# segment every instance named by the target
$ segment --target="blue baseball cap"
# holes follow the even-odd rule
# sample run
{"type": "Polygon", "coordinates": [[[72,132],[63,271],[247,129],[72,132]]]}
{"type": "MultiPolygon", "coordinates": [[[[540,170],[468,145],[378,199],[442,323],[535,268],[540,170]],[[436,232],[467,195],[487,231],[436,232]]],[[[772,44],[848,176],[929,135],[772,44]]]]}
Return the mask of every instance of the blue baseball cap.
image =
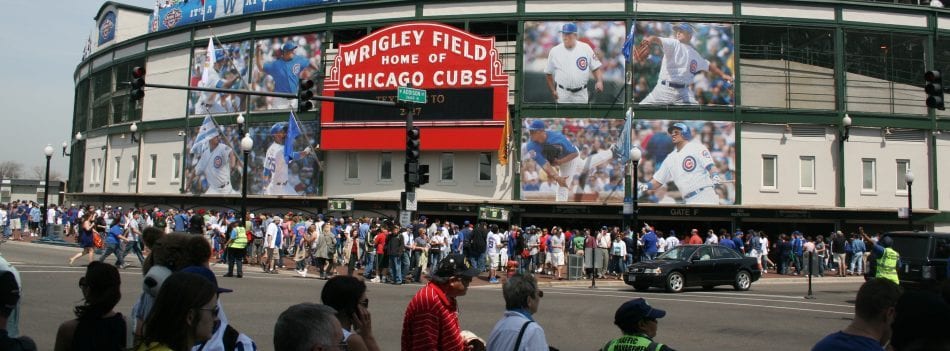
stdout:
{"type": "Polygon", "coordinates": [[[216,62],[224,60],[228,59],[227,58],[227,56],[225,50],[221,49],[216,49],[214,53],[215,55],[216,62]]]}
{"type": "Polygon", "coordinates": [[[575,23],[569,22],[570,23],[565,23],[562,27],[560,31],[562,33],[577,33],[577,26],[575,23]]]}
{"type": "Polygon", "coordinates": [[[280,123],[276,123],[271,127],[270,132],[270,134],[275,134],[280,131],[285,130],[286,130],[287,126],[288,125],[284,122],[278,122],[280,123]]]}
{"type": "Polygon", "coordinates": [[[532,131],[538,131],[545,130],[546,128],[544,122],[540,120],[536,120],[530,123],[529,130],[532,131]]]}
{"type": "Polygon", "coordinates": [[[291,40],[287,40],[289,41],[284,42],[281,48],[282,51],[291,51],[297,48],[298,47],[296,43],[291,40]]]}
{"type": "Polygon", "coordinates": [[[210,269],[203,266],[189,266],[184,268],[179,272],[184,272],[196,274],[208,280],[215,286],[217,293],[227,293],[234,291],[231,289],[223,288],[218,285],[217,280],[214,273],[210,269]]]}
{"type": "Polygon", "coordinates": [[[662,318],[666,315],[666,311],[652,307],[643,298],[637,298],[628,301],[621,305],[615,313],[614,325],[619,325],[628,322],[637,322],[646,319],[657,319],[662,318]]]}
{"type": "Polygon", "coordinates": [[[679,129],[684,139],[689,140],[691,139],[691,133],[689,127],[684,123],[676,123],[671,126],[669,126],[667,130],[669,134],[672,134],[672,130],[675,129],[679,129]]]}
{"type": "Polygon", "coordinates": [[[690,24],[686,23],[680,23],[676,25],[673,28],[674,31],[680,31],[691,35],[695,32],[693,28],[690,24]]]}

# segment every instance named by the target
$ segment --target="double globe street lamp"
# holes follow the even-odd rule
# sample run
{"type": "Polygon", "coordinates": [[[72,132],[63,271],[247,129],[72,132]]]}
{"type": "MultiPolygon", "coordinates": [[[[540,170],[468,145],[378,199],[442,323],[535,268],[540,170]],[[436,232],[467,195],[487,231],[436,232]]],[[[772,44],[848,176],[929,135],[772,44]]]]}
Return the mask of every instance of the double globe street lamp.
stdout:
{"type": "Polygon", "coordinates": [[[45,180],[44,185],[44,195],[42,211],[42,229],[43,227],[42,236],[45,238],[48,234],[49,227],[48,222],[48,213],[49,207],[48,200],[49,182],[50,166],[51,158],[54,152],[54,149],[50,143],[43,148],[43,152],[46,158],[45,180]]]}
{"type": "MultiPolygon", "coordinates": [[[[244,135],[240,142],[240,147],[242,151],[243,157],[242,187],[241,213],[241,217],[245,227],[247,230],[247,225],[249,218],[246,206],[248,182],[248,162],[249,154],[254,145],[253,139],[247,134],[244,135]]],[[[243,119],[243,116],[239,116],[239,119],[243,119]]]]}
{"type": "Polygon", "coordinates": [[[907,185],[908,203],[907,217],[908,219],[909,229],[913,231],[914,229],[913,225],[912,210],[912,184],[914,180],[914,174],[908,169],[905,175],[905,181],[907,185]]]}

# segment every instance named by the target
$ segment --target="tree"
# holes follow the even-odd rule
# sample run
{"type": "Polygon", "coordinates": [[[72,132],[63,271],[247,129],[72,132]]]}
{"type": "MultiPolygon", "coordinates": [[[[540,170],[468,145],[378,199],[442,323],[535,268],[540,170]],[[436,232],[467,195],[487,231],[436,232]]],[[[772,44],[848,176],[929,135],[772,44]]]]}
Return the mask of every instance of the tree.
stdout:
{"type": "MultiPolygon", "coordinates": [[[[31,168],[34,179],[41,180],[45,180],[45,172],[46,170],[44,166],[35,166],[31,168]]],[[[62,181],[63,178],[61,173],[55,170],[50,169],[49,177],[50,181],[62,181]]]]}
{"type": "Polygon", "coordinates": [[[0,163],[0,178],[9,179],[21,178],[23,170],[23,166],[21,163],[14,161],[4,161],[0,163]]]}

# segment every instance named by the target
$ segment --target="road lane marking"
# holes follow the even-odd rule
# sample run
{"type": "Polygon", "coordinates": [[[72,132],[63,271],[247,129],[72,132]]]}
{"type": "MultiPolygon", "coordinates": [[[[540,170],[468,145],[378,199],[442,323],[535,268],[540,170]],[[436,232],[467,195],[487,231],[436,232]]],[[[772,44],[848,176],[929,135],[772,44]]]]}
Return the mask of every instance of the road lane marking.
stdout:
{"type": "MultiPolygon", "coordinates": [[[[751,294],[731,292],[683,292],[679,296],[702,298],[718,298],[738,300],[760,301],[780,303],[792,303],[822,306],[826,306],[848,308],[853,308],[854,305],[826,303],[821,302],[805,301],[803,296],[774,295],[760,294],[751,294]],[[764,297],[772,297],[776,299],[762,298],[764,297]]],[[[565,289],[563,288],[547,288],[543,290],[554,291],[559,291],[554,289],[565,289]]],[[[627,289],[604,289],[621,292],[627,289]]],[[[588,291],[588,289],[581,290],[576,288],[567,291],[579,290],[577,291],[588,291]]]]}
{"type": "MultiPolygon", "coordinates": [[[[853,312],[844,312],[823,310],[803,308],[765,305],[749,304],[718,301],[709,301],[685,299],[680,299],[661,297],[657,297],[651,296],[650,299],[654,300],[680,302],[690,302],[704,304],[709,304],[726,305],[748,307],[757,307],[771,309],[777,309],[801,311],[848,315],[853,315],[853,312]]],[[[629,298],[631,297],[627,295],[593,294],[556,291],[551,291],[549,294],[575,295],[584,296],[608,297],[629,298]]]]}

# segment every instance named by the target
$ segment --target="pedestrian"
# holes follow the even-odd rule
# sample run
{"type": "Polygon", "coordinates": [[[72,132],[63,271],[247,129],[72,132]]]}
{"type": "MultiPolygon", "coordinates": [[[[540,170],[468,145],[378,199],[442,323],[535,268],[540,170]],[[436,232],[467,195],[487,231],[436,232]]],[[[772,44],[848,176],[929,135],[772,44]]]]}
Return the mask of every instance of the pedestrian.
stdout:
{"type": "Polygon", "coordinates": [[[116,258],[115,266],[119,268],[126,268],[127,264],[124,263],[123,259],[125,255],[122,248],[127,238],[124,234],[123,228],[116,222],[109,230],[104,241],[105,241],[105,251],[100,257],[98,261],[103,263],[110,255],[114,255],[116,258]]]}
{"type": "Polygon", "coordinates": [[[897,270],[900,265],[900,254],[892,248],[893,240],[890,236],[885,236],[879,240],[879,243],[873,243],[867,235],[863,234],[864,239],[872,245],[872,252],[877,259],[874,263],[874,267],[875,277],[888,279],[892,281],[896,284],[900,284],[899,280],[897,270]]]}
{"type": "MultiPolygon", "coordinates": [[[[401,228],[400,229],[391,231],[390,235],[386,241],[387,245],[386,250],[386,254],[389,258],[389,266],[392,277],[393,284],[399,285],[403,284],[402,260],[402,256],[404,252],[404,238],[403,234],[405,230],[401,228]]],[[[440,250],[443,242],[440,234],[435,234],[441,239],[438,239],[440,250]]],[[[430,243],[437,241],[434,239],[430,239],[430,243]]],[[[430,248],[430,253],[432,252],[430,248]]]]}
{"type": "Polygon", "coordinates": [[[846,276],[847,267],[846,260],[847,253],[846,248],[846,240],[843,233],[839,229],[832,238],[832,243],[831,250],[837,266],[836,275],[840,277],[846,276]]]}
{"type": "Polygon", "coordinates": [[[228,240],[224,245],[227,251],[227,259],[228,269],[224,277],[230,277],[234,276],[234,266],[237,266],[236,278],[243,278],[243,264],[246,253],[246,248],[248,243],[246,229],[243,225],[239,225],[239,222],[235,221],[228,225],[227,230],[228,240]]]}
{"type": "Polygon", "coordinates": [[[599,350],[604,351],[639,350],[672,351],[673,349],[661,343],[654,342],[653,339],[656,335],[658,327],[658,320],[666,315],[666,311],[650,306],[643,298],[637,298],[628,301],[621,305],[615,313],[614,323],[624,335],[608,342],[599,350]]]}
{"type": "Polygon", "coordinates": [[[472,349],[481,350],[485,347],[476,337],[463,337],[459,323],[457,298],[466,294],[471,280],[479,274],[478,269],[467,264],[461,255],[449,255],[440,261],[429,276],[429,282],[415,294],[408,304],[404,317],[401,338],[401,350],[406,351],[459,351],[472,349]]]}
{"type": "Polygon", "coordinates": [[[11,351],[36,351],[37,347],[33,339],[26,336],[18,336],[18,320],[19,302],[21,297],[20,292],[20,284],[18,280],[18,272],[0,257],[0,350],[11,351]]]}
{"type": "Polygon", "coordinates": [[[562,268],[565,264],[565,243],[567,242],[564,231],[560,228],[555,227],[554,232],[550,239],[551,256],[551,260],[554,271],[554,278],[557,280],[562,280],[561,273],[562,268]]]}
{"type": "Polygon", "coordinates": [[[412,242],[411,249],[411,265],[413,268],[412,275],[417,283],[421,283],[422,275],[427,274],[428,270],[426,266],[428,265],[427,253],[428,249],[428,240],[425,228],[419,228],[412,242]]]}
{"type": "Polygon", "coordinates": [[[792,239],[790,244],[792,256],[791,264],[795,269],[794,275],[798,275],[802,274],[803,260],[803,248],[804,242],[802,233],[796,230],[792,234],[792,239]]]}
{"type": "Polygon", "coordinates": [[[542,351],[548,351],[549,349],[543,328],[532,317],[538,312],[543,293],[538,287],[534,275],[525,275],[519,273],[507,279],[503,285],[502,291],[505,302],[505,311],[502,318],[495,324],[489,336],[487,346],[487,350],[542,351]]]}
{"type": "Polygon", "coordinates": [[[488,271],[489,269],[489,283],[496,284],[500,282],[497,275],[497,267],[501,264],[499,251],[501,246],[503,246],[501,241],[502,235],[496,232],[498,231],[497,225],[493,224],[487,235],[487,253],[489,264],[488,271]]]}
{"type": "Polygon", "coordinates": [[[326,350],[333,350],[339,348],[341,340],[343,340],[342,328],[336,316],[336,311],[329,306],[310,303],[301,303],[288,308],[280,314],[274,326],[274,351],[326,350]]]}
{"type": "Polygon", "coordinates": [[[645,226],[643,229],[644,232],[642,237],[643,247],[643,253],[641,257],[643,261],[652,261],[656,258],[658,250],[657,243],[658,245],[658,240],[655,232],[653,228],[645,226]]]}
{"type": "Polygon", "coordinates": [[[326,305],[336,310],[336,316],[341,326],[343,336],[341,340],[350,351],[376,351],[380,349],[372,332],[371,316],[368,309],[369,300],[366,294],[367,288],[363,281],[351,276],[335,276],[327,281],[321,292],[321,301],[326,305]]]}
{"type": "Polygon", "coordinates": [[[93,218],[94,214],[89,214],[82,222],[80,226],[78,238],[79,244],[82,250],[81,252],[76,254],[69,259],[69,265],[72,266],[74,261],[84,255],[88,255],[89,263],[93,262],[95,250],[94,235],[100,235],[93,230],[93,218]]]}
{"type": "Polygon", "coordinates": [[[295,270],[297,274],[304,278],[308,275],[308,262],[312,260],[312,251],[311,249],[317,236],[317,229],[316,225],[309,225],[306,229],[306,233],[300,236],[299,240],[295,238],[295,246],[293,258],[295,262],[295,270]]]}
{"type": "Polygon", "coordinates": [[[264,248],[266,252],[266,263],[264,267],[264,273],[278,274],[275,266],[276,262],[279,258],[279,254],[278,249],[281,235],[280,230],[280,223],[282,219],[278,216],[274,216],[267,227],[264,239],[264,248]]]}
{"type": "Polygon", "coordinates": [[[85,274],[79,281],[79,287],[83,296],[83,304],[74,308],[75,318],[62,323],[57,332],[54,350],[59,351],[88,351],[126,350],[132,346],[128,331],[131,327],[128,320],[120,313],[113,311],[121,298],[119,273],[116,267],[100,262],[92,262],[87,266],[85,274]]]}
{"type": "Polygon", "coordinates": [[[850,269],[851,274],[856,275],[863,275],[865,267],[864,266],[865,252],[867,251],[866,246],[862,238],[861,238],[856,235],[852,235],[851,243],[852,247],[853,255],[851,262],[850,269]]]}
{"type": "Polygon", "coordinates": [[[595,251],[595,269],[599,266],[598,278],[602,279],[606,278],[606,273],[609,267],[610,252],[609,252],[612,245],[612,237],[606,226],[603,226],[596,237],[596,245],[597,249],[595,251]]]}
{"type": "Polygon", "coordinates": [[[142,343],[138,346],[137,351],[186,351],[191,349],[193,345],[207,341],[212,337],[214,326],[218,321],[217,289],[212,282],[198,274],[187,272],[176,272],[164,280],[153,307],[145,323],[142,343]]]}
{"type": "Polygon", "coordinates": [[[691,230],[691,234],[687,242],[687,244],[694,245],[699,245],[703,243],[703,242],[698,233],[698,229],[693,229],[691,230]]]}
{"type": "Polygon", "coordinates": [[[620,233],[616,233],[611,244],[610,255],[610,270],[616,273],[617,280],[622,280],[623,273],[626,269],[625,258],[627,254],[626,245],[623,241],[623,235],[620,233]]]}
{"type": "Polygon", "coordinates": [[[888,344],[892,335],[891,326],[895,319],[897,305],[903,290],[895,283],[886,279],[875,278],[864,283],[859,290],[855,299],[855,315],[851,323],[844,329],[826,336],[813,346],[812,351],[885,350],[884,345],[888,344]]]}

